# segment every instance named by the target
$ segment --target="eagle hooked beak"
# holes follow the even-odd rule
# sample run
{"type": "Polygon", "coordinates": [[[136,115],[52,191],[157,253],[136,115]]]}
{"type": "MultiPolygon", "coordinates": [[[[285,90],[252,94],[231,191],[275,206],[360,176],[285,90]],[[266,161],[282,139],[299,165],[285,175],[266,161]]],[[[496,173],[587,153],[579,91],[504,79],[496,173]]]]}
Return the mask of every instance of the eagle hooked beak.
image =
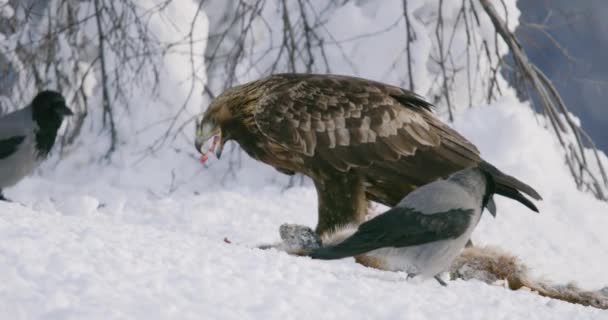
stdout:
{"type": "Polygon", "coordinates": [[[223,149],[223,145],[221,129],[217,126],[213,126],[207,123],[201,125],[197,125],[195,144],[196,149],[201,153],[200,161],[204,163],[207,161],[209,152],[214,152],[217,158],[220,159],[223,149]]]}

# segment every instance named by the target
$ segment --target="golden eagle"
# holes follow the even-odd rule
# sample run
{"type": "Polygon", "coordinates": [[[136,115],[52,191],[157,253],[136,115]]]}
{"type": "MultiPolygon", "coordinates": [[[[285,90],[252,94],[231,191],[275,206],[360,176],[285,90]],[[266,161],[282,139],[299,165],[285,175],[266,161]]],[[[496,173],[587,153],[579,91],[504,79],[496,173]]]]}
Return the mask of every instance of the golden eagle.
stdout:
{"type": "MultiPolygon", "coordinates": [[[[207,151],[214,151],[219,158],[225,141],[234,140],[252,157],[288,174],[301,173],[313,179],[318,195],[318,224],[316,230],[320,234],[341,225],[365,220],[369,199],[392,207],[415,188],[460,170],[483,163],[489,165],[482,160],[476,147],[434,115],[430,104],[414,93],[397,87],[369,80],[349,76],[305,74],[277,74],[228,89],[212,101],[197,127],[196,148],[206,157],[207,151]]],[[[508,175],[501,175],[501,181],[496,181],[496,193],[516,199],[535,210],[535,206],[518,191],[524,192],[537,200],[541,198],[532,188],[508,175]]]]}

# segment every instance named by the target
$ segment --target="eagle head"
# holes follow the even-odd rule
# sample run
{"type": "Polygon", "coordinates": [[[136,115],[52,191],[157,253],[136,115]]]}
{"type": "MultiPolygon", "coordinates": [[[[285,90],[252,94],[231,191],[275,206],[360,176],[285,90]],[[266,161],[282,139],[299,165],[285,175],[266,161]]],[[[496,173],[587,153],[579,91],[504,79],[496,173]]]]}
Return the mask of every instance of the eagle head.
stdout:
{"type": "Polygon", "coordinates": [[[211,103],[205,112],[201,121],[197,123],[196,130],[195,147],[201,154],[201,161],[204,163],[208,158],[208,152],[214,152],[218,160],[221,156],[225,140],[221,139],[227,135],[223,134],[222,126],[232,117],[229,109],[229,105],[221,95],[211,103]]]}

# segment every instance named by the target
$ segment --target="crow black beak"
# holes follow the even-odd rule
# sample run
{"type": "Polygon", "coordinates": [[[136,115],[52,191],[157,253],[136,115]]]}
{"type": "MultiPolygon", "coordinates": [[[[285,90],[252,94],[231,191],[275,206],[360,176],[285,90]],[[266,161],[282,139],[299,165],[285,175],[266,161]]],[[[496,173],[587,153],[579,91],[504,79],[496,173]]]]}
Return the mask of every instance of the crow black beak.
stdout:
{"type": "Polygon", "coordinates": [[[55,109],[56,113],[62,116],[71,116],[74,114],[71,109],[70,109],[65,105],[63,105],[55,109]]]}

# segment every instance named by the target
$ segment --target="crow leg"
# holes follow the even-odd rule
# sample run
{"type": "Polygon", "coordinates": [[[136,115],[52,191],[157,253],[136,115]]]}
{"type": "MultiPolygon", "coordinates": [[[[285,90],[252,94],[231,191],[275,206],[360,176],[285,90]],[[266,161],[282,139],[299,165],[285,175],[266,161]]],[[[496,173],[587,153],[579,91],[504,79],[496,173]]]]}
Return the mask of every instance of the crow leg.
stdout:
{"type": "Polygon", "coordinates": [[[7,199],[4,195],[2,189],[0,189],[0,201],[11,202],[11,200],[7,199]]]}
{"type": "Polygon", "coordinates": [[[434,279],[438,281],[438,283],[442,286],[447,287],[447,283],[440,278],[439,275],[435,275],[434,278],[434,279]]]}

